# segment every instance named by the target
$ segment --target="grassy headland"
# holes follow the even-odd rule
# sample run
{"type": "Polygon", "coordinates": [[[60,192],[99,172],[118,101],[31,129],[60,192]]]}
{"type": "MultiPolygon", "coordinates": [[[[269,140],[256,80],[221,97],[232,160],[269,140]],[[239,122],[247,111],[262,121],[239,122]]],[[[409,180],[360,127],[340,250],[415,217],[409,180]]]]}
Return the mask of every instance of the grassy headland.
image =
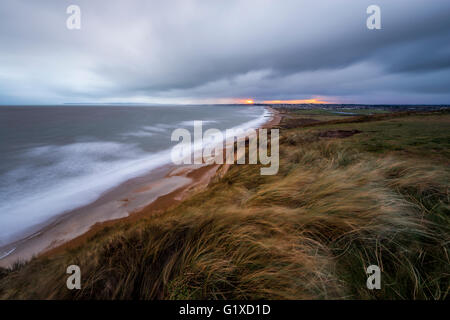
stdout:
{"type": "Polygon", "coordinates": [[[163,212],[153,212],[150,206],[142,219],[122,222],[101,229],[80,245],[49,255],[38,257],[25,264],[17,264],[11,269],[0,269],[0,298],[89,299],[392,299],[447,299],[449,294],[450,278],[449,242],[450,238],[449,196],[450,116],[448,112],[381,114],[344,117],[316,112],[285,111],[280,127],[280,170],[277,176],[261,176],[258,165],[232,165],[224,175],[217,174],[206,190],[163,212]],[[80,265],[82,273],[82,290],[69,291],[66,287],[66,267],[72,264],[80,265]],[[381,268],[382,290],[367,290],[365,268],[374,263],[381,268]]]}

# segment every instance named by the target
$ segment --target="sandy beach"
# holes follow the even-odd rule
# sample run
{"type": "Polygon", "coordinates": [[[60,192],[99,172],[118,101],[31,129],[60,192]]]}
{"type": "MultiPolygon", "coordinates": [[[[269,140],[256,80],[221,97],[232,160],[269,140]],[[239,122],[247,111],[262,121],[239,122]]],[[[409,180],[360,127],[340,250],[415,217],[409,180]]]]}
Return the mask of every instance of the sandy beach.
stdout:
{"type": "MultiPolygon", "coordinates": [[[[93,203],[65,213],[35,228],[37,230],[32,235],[18,241],[9,244],[0,248],[0,252],[5,252],[0,260],[0,267],[9,267],[16,262],[29,260],[35,256],[53,253],[66,248],[78,245],[85,239],[104,227],[119,221],[137,219],[144,215],[148,216],[165,209],[182,201],[191,194],[205,188],[220,169],[220,175],[227,171],[228,165],[206,164],[186,165],[181,166],[167,165],[154,170],[143,176],[128,181],[105,193],[93,203]]],[[[280,114],[275,110],[270,108],[271,114],[270,119],[261,127],[269,128],[278,124],[281,118],[280,114]]]]}

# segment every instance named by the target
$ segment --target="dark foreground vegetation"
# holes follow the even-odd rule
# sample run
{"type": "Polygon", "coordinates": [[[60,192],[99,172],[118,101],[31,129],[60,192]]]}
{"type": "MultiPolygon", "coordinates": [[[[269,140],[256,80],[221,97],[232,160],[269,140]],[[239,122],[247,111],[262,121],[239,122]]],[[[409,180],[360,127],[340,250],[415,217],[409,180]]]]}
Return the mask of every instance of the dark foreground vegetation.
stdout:
{"type": "Polygon", "coordinates": [[[450,117],[449,112],[415,113],[388,116],[366,115],[358,121],[353,117],[335,119],[332,114],[286,111],[281,123],[280,156],[280,170],[277,176],[261,176],[258,165],[235,165],[222,177],[216,177],[207,189],[165,212],[130,223],[122,222],[98,232],[80,246],[14,266],[11,270],[0,270],[0,298],[91,299],[416,299],[448,299],[450,282],[449,239],[450,117]],[[82,271],[82,290],[69,291],[66,287],[66,267],[72,264],[79,265],[82,271]],[[381,290],[367,290],[365,268],[373,264],[381,267],[381,290]]]}

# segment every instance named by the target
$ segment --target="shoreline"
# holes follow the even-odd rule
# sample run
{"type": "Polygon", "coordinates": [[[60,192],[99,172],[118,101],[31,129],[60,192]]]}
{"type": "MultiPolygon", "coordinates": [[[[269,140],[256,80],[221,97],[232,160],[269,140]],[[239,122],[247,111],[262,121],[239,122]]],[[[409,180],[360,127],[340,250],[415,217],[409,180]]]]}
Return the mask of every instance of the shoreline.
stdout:
{"type": "MultiPolygon", "coordinates": [[[[8,268],[17,262],[26,262],[36,256],[47,255],[77,245],[106,226],[114,224],[121,221],[137,219],[166,209],[184,200],[191,194],[207,187],[210,181],[221,170],[220,175],[225,173],[230,165],[210,164],[190,165],[178,166],[171,164],[167,164],[153,170],[142,176],[131,179],[113,188],[102,195],[95,201],[85,206],[64,213],[41,225],[37,232],[25,238],[0,247],[0,252],[4,252],[3,257],[0,256],[0,267],[8,268]]],[[[279,112],[270,107],[266,107],[270,113],[270,119],[261,125],[260,128],[270,128],[278,124],[281,118],[279,112]]]]}

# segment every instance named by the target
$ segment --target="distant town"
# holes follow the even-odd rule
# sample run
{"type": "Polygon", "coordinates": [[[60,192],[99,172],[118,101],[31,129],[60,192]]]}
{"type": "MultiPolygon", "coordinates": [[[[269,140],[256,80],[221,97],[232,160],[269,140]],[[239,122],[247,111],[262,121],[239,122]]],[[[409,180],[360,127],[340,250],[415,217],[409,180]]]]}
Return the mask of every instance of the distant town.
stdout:
{"type": "Polygon", "coordinates": [[[350,110],[373,109],[391,111],[419,111],[426,110],[428,111],[449,109],[450,105],[378,105],[356,104],[255,104],[253,105],[265,106],[269,106],[277,108],[294,109],[300,109],[309,110],[314,109],[321,110],[343,110],[341,111],[350,110]]]}

